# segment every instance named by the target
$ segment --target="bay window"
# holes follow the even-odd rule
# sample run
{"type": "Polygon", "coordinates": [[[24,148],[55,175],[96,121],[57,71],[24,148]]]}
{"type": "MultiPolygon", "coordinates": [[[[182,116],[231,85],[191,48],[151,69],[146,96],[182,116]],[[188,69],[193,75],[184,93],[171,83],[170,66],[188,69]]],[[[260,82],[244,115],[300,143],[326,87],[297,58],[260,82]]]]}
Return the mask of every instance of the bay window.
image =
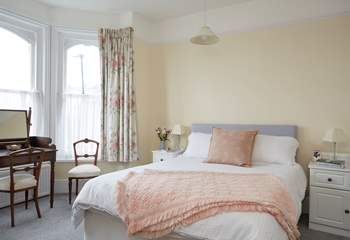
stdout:
{"type": "MultiPolygon", "coordinates": [[[[98,35],[96,30],[81,30],[59,27],[53,27],[0,9],[0,109],[27,109],[32,108],[32,123],[30,135],[43,136],[48,136],[52,138],[58,149],[57,160],[73,160],[73,143],[84,138],[89,138],[100,142],[101,83],[98,41],[98,35]]],[[[95,149],[90,144],[83,149],[78,149],[91,154],[95,149]]]]}

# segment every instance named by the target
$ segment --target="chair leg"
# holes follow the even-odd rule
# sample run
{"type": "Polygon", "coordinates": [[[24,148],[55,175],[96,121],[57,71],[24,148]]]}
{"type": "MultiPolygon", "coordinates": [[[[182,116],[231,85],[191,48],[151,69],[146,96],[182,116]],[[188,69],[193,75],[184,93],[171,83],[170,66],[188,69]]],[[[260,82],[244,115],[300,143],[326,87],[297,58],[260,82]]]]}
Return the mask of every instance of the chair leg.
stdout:
{"type": "Polygon", "coordinates": [[[41,218],[40,207],[39,209],[38,194],[38,188],[37,186],[34,190],[34,197],[35,205],[38,217],[39,218],[41,218]]]}
{"type": "Polygon", "coordinates": [[[11,227],[14,227],[15,226],[14,211],[14,192],[10,192],[10,203],[11,219],[11,227]]]}
{"type": "Polygon", "coordinates": [[[69,178],[69,204],[71,204],[71,199],[72,185],[72,180],[73,179],[69,178]]]}
{"type": "Polygon", "coordinates": [[[76,179],[76,197],[78,194],[78,188],[79,186],[78,179],[76,179]]]}
{"type": "Polygon", "coordinates": [[[25,190],[25,209],[28,209],[28,190],[25,190]]]}

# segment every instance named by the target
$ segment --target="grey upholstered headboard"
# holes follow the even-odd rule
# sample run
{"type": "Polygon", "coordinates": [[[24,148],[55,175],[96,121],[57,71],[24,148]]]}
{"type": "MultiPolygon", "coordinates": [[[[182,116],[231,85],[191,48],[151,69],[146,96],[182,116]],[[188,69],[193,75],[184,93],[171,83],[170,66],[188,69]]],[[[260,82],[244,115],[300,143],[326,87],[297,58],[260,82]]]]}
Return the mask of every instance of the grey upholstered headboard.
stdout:
{"type": "Polygon", "coordinates": [[[231,130],[240,130],[244,131],[251,130],[259,130],[259,134],[269,135],[276,136],[288,136],[292,137],[297,138],[297,126],[293,125],[262,125],[240,124],[200,124],[194,123],[196,124],[192,124],[191,131],[191,132],[210,133],[211,133],[213,127],[226,129],[231,130]]]}

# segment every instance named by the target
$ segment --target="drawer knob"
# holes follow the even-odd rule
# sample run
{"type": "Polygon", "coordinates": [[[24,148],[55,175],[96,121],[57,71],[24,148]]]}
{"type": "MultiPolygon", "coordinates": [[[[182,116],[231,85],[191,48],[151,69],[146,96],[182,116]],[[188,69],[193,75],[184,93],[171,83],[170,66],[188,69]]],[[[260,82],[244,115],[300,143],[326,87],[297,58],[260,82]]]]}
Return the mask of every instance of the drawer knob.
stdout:
{"type": "Polygon", "coordinates": [[[163,159],[162,157],[160,160],[161,162],[165,160],[163,159]]]}
{"type": "Polygon", "coordinates": [[[332,182],[332,178],[328,178],[328,182],[332,182]]]}
{"type": "Polygon", "coordinates": [[[347,208],[345,211],[345,214],[349,214],[350,212],[347,208]]]}

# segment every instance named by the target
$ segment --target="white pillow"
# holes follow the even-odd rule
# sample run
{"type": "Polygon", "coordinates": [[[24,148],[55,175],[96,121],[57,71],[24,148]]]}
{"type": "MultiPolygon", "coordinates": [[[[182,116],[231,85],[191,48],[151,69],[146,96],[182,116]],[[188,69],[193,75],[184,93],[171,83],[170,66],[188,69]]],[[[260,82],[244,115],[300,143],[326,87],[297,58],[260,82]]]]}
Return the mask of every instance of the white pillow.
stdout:
{"type": "Polygon", "coordinates": [[[183,155],[187,157],[191,157],[206,158],[208,157],[209,148],[211,139],[211,134],[198,133],[194,132],[189,135],[187,148],[183,155]]]}
{"type": "Polygon", "coordinates": [[[289,165],[293,165],[295,162],[296,152],[300,143],[293,137],[281,136],[257,135],[255,139],[255,142],[252,157],[252,162],[266,162],[282,164],[289,165]]]}

